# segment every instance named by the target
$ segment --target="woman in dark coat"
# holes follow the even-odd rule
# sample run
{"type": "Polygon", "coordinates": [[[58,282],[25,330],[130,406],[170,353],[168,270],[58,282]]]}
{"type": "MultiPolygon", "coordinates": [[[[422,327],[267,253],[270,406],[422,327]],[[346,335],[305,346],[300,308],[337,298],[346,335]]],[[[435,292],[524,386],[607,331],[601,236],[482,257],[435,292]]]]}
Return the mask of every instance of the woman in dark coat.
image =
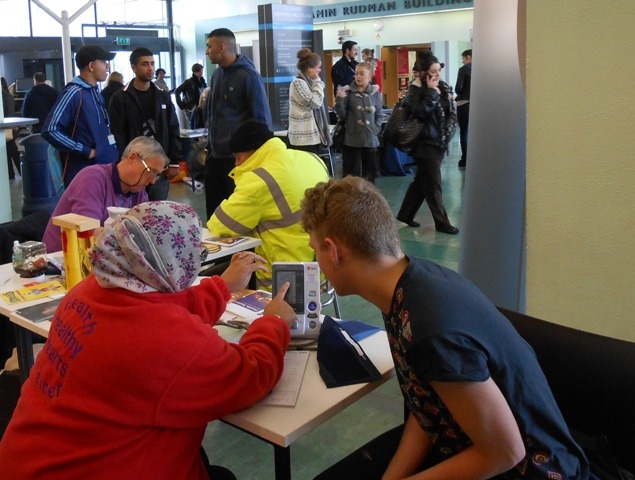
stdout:
{"type": "Polygon", "coordinates": [[[417,145],[411,154],[417,164],[417,172],[404,197],[397,219],[413,228],[421,225],[413,219],[425,199],[434,219],[436,231],[449,234],[456,234],[460,231],[450,223],[443,203],[440,166],[456,127],[456,110],[451,87],[440,79],[441,64],[432,53],[426,53],[419,56],[414,69],[420,72],[419,77],[415,79],[409,87],[405,102],[410,112],[424,124],[417,145]]]}

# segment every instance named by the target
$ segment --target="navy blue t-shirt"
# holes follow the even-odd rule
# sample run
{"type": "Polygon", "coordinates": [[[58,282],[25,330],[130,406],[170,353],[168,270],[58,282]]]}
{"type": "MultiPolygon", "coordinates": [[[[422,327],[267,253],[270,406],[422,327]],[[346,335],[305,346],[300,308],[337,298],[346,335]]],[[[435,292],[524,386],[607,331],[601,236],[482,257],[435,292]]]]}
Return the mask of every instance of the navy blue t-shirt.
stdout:
{"type": "Polygon", "coordinates": [[[485,381],[491,377],[507,400],[517,422],[526,450],[526,457],[514,468],[497,479],[588,479],[588,463],[581,449],[572,439],[532,349],[520,336],[511,324],[471,282],[450,270],[423,259],[412,258],[396,286],[390,312],[384,319],[402,392],[411,412],[432,441],[435,455],[442,460],[452,456],[471,445],[470,440],[430,385],[431,381],[448,382],[485,381]]]}

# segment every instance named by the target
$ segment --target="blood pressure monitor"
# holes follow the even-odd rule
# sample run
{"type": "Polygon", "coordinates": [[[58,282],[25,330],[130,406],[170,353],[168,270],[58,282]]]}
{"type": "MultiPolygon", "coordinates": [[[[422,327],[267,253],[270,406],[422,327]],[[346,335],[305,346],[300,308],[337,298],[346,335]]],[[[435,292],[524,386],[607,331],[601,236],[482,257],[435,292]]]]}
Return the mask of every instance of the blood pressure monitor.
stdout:
{"type": "Polygon", "coordinates": [[[272,267],[272,288],[274,297],[278,290],[285,282],[289,282],[290,286],[284,299],[293,309],[296,314],[296,321],[291,328],[291,338],[317,338],[320,330],[320,313],[321,309],[320,294],[320,270],[317,262],[273,262],[272,267]]]}

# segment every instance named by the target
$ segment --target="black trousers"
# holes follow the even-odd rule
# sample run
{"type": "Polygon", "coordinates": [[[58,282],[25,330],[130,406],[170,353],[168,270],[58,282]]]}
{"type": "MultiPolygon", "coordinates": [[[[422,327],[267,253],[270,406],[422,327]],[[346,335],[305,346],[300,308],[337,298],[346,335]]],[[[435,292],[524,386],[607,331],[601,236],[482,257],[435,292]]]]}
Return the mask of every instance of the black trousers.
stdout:
{"type": "Polygon", "coordinates": [[[235,183],[229,174],[235,165],[235,159],[233,156],[229,157],[214,157],[209,152],[206,159],[204,175],[206,206],[206,211],[207,219],[202,223],[206,223],[223,200],[227,199],[233,192],[235,188],[235,183]]]}
{"type": "Polygon", "coordinates": [[[466,160],[468,140],[469,110],[469,107],[470,103],[467,103],[457,107],[457,117],[459,128],[460,135],[461,157],[461,163],[465,164],[466,160]]]}
{"type": "Polygon", "coordinates": [[[209,476],[210,480],[237,480],[234,474],[228,469],[224,467],[210,464],[209,459],[202,445],[199,450],[200,455],[209,476]]]}
{"type": "Polygon", "coordinates": [[[377,176],[377,148],[362,148],[352,147],[344,145],[342,148],[342,162],[343,176],[352,175],[362,177],[374,184],[377,176]]]}
{"type": "Polygon", "coordinates": [[[377,437],[359,449],[349,455],[323,472],[316,476],[314,480],[381,480],[384,473],[396,451],[403,432],[403,425],[400,425],[377,437]]]}
{"type": "Polygon", "coordinates": [[[451,226],[442,198],[441,173],[440,167],[446,150],[436,146],[425,146],[416,150],[414,158],[417,168],[415,176],[406,193],[397,217],[403,221],[412,221],[424,200],[427,202],[435,222],[435,227],[440,228],[451,226]]]}
{"type": "Polygon", "coordinates": [[[13,165],[15,165],[15,168],[19,174],[21,174],[20,159],[20,155],[15,139],[5,141],[6,143],[7,157],[8,173],[10,179],[14,178],[15,174],[13,165]]]}

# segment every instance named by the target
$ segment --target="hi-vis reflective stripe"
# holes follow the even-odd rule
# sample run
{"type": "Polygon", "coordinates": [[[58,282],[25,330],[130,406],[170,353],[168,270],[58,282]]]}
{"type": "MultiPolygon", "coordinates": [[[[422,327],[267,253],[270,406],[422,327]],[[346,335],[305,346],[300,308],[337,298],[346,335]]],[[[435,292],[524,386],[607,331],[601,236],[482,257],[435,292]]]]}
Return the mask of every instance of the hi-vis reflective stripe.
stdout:
{"type": "MultiPolygon", "coordinates": [[[[301,214],[301,210],[293,213],[277,181],[264,168],[260,168],[252,171],[265,182],[282,217],[277,220],[270,220],[259,223],[253,230],[260,234],[272,229],[288,227],[299,222],[301,214]]],[[[218,220],[228,228],[240,235],[246,235],[253,231],[252,229],[237,221],[229,215],[219,206],[215,213],[218,220]]],[[[258,209],[258,206],[253,207],[258,209]]]]}
{"type": "MultiPolygon", "coordinates": [[[[253,229],[260,234],[272,229],[289,227],[299,222],[301,217],[301,210],[293,212],[278,183],[270,173],[265,168],[258,168],[252,172],[263,180],[267,186],[277,207],[281,214],[282,218],[278,220],[270,220],[262,222],[253,229]]],[[[253,231],[252,229],[237,221],[223,211],[222,206],[219,206],[215,213],[218,220],[230,229],[240,235],[246,235],[253,231]]],[[[328,174],[328,169],[321,158],[314,154],[310,156],[316,161],[320,163],[328,174]]]]}
{"type": "Polygon", "coordinates": [[[219,206],[214,213],[219,221],[234,232],[239,235],[245,235],[249,234],[253,229],[249,228],[235,220],[226,213],[223,210],[221,206],[219,206]]]}
{"type": "Polygon", "coordinates": [[[299,222],[301,215],[301,209],[293,213],[278,183],[269,172],[262,168],[258,168],[252,172],[260,177],[264,181],[268,188],[277,207],[281,214],[282,218],[278,220],[269,220],[260,223],[255,229],[260,234],[271,229],[288,227],[299,222]]]}

